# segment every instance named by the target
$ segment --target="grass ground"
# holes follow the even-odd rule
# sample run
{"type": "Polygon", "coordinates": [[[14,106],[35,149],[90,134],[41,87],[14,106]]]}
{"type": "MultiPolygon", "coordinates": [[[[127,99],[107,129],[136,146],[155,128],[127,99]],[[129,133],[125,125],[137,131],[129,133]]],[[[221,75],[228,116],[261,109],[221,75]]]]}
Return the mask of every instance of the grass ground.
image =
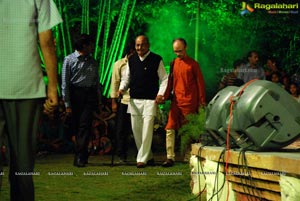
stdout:
{"type": "MultiPolygon", "coordinates": [[[[62,154],[60,155],[47,155],[41,158],[37,159],[35,171],[38,175],[34,176],[35,189],[37,201],[82,201],[84,200],[97,201],[176,201],[199,200],[195,196],[191,194],[190,184],[190,171],[188,163],[177,162],[176,165],[170,168],[162,168],[160,164],[163,158],[155,158],[157,165],[153,167],[147,167],[143,169],[137,169],[133,157],[128,165],[119,165],[111,166],[109,155],[105,156],[94,156],[90,157],[88,166],[84,168],[77,168],[72,165],[73,159],[73,154],[62,154]],[[71,174],[69,175],[58,175],[60,174],[71,174]]],[[[9,200],[8,168],[5,166],[0,199],[2,201],[9,200]]]]}

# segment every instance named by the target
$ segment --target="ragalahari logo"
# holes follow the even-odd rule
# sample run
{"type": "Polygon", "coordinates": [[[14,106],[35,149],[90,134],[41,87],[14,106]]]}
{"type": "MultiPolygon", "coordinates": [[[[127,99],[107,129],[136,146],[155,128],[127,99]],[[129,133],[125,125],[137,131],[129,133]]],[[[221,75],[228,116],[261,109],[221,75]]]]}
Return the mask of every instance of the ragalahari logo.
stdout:
{"type": "Polygon", "coordinates": [[[250,5],[245,2],[242,2],[242,8],[239,10],[241,10],[240,13],[242,16],[246,15],[246,14],[254,12],[254,10],[250,5]]]}

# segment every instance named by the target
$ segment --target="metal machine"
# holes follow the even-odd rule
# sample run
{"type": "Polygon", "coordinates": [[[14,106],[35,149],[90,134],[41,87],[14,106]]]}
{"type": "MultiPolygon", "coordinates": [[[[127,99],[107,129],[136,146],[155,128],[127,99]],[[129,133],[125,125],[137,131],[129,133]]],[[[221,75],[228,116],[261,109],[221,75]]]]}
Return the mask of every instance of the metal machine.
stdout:
{"type": "MultiPolygon", "coordinates": [[[[226,120],[229,114],[230,102],[230,97],[232,97],[239,88],[240,87],[231,86],[229,86],[218,92],[215,96],[209,103],[207,106],[206,113],[206,118],[205,127],[207,132],[215,139],[217,144],[221,146],[225,146],[226,144],[226,139],[227,131],[224,127],[226,122],[225,120],[226,120]]],[[[230,139],[231,147],[235,147],[237,146],[234,141],[234,139],[230,139]]]]}
{"type": "Polygon", "coordinates": [[[208,113],[206,123],[206,127],[209,133],[217,134],[220,138],[224,139],[224,133],[227,133],[229,127],[230,129],[231,143],[248,150],[275,150],[283,147],[289,144],[300,136],[300,104],[285,90],[280,86],[271,82],[263,80],[256,80],[237,88],[228,87],[219,92],[208,105],[208,113]],[[230,106],[232,109],[232,115],[230,115],[230,106]]]}

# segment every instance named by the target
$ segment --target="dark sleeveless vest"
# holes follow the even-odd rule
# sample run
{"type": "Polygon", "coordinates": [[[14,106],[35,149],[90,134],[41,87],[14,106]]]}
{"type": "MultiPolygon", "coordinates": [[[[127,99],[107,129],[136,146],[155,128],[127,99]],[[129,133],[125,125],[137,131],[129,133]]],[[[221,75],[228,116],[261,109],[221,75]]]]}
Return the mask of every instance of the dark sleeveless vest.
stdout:
{"type": "Polygon", "coordinates": [[[156,98],[159,88],[159,79],[157,71],[158,71],[159,64],[162,59],[161,56],[158,55],[154,53],[150,52],[150,53],[146,58],[144,61],[141,61],[136,53],[129,58],[128,63],[129,61],[130,75],[130,97],[136,99],[149,99],[153,100],[156,98]]]}

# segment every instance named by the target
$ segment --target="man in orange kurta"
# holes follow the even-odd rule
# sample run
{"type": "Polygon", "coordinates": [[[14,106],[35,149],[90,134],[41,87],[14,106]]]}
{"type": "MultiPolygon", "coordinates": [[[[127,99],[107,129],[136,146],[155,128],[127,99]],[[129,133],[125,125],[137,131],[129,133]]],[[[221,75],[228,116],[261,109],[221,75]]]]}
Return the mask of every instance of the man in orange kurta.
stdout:
{"type": "MultiPolygon", "coordinates": [[[[173,72],[169,72],[173,74],[171,83],[173,87],[173,97],[171,103],[171,108],[169,113],[168,122],[166,126],[166,142],[167,160],[161,165],[164,167],[169,167],[173,166],[175,159],[175,154],[174,150],[175,144],[175,130],[177,130],[186,122],[186,118],[185,118],[188,114],[197,113],[200,106],[205,106],[205,85],[203,77],[198,63],[193,59],[188,56],[186,52],[187,46],[186,41],[182,38],[178,38],[173,41],[173,49],[177,57],[174,61],[173,72]]],[[[166,99],[168,95],[166,91],[166,99]]]]}

